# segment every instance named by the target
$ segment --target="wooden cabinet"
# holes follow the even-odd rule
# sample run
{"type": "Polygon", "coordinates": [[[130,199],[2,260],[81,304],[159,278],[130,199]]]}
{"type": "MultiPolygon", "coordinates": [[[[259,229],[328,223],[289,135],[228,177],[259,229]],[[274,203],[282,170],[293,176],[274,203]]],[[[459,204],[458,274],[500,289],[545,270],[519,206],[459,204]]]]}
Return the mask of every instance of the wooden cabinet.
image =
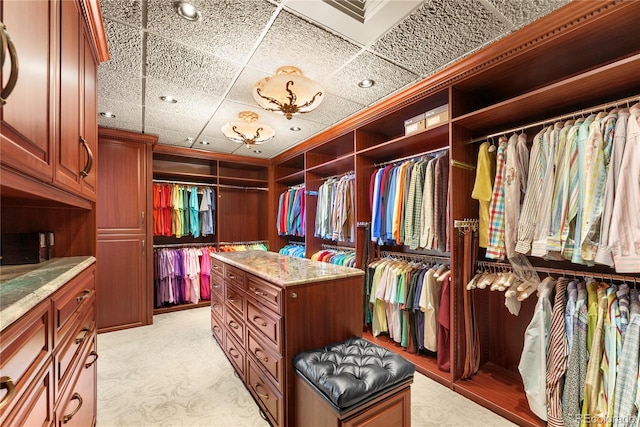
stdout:
{"type": "Polygon", "coordinates": [[[152,323],[153,296],[153,255],[149,244],[152,240],[151,231],[152,211],[150,163],[151,159],[151,144],[155,143],[157,137],[107,129],[99,129],[99,192],[97,215],[97,255],[99,267],[96,292],[97,298],[97,323],[99,331],[104,331],[144,325],[152,323]]]}
{"type": "MultiPolygon", "coordinates": [[[[320,276],[310,278],[307,283],[288,286],[281,281],[290,272],[305,271],[305,263],[312,261],[281,256],[273,253],[256,251],[254,256],[260,259],[246,260],[246,267],[236,262],[230,264],[224,260],[227,254],[216,254],[212,260],[212,271],[223,271],[222,292],[218,292],[212,300],[212,334],[218,342],[240,378],[244,381],[248,389],[271,424],[275,426],[294,425],[293,383],[294,375],[291,361],[294,356],[302,351],[361,335],[362,302],[362,278],[358,270],[344,269],[351,276],[332,279],[320,276]],[[265,265],[264,271],[282,269],[279,279],[268,280],[257,276],[251,265],[265,265]],[[219,298],[224,298],[224,304],[220,304],[219,298]]],[[[212,277],[221,275],[214,272],[212,277]]]]}
{"type": "MultiPolygon", "coordinates": [[[[6,104],[0,110],[0,161],[3,165],[25,173],[45,182],[51,182],[53,177],[54,146],[57,140],[55,132],[55,117],[56,109],[55,100],[56,72],[55,61],[58,56],[58,46],[56,37],[58,26],[57,20],[59,5],[57,1],[4,1],[0,4],[1,12],[1,21],[6,25],[8,33],[15,46],[20,66],[17,83],[6,104]],[[25,17],[29,17],[28,26],[25,21],[25,17]]],[[[3,84],[10,71],[11,61],[7,60],[2,68],[3,84]]]]}
{"type": "Polygon", "coordinates": [[[95,265],[91,265],[2,331],[0,337],[0,373],[8,391],[0,397],[0,425],[50,426],[54,419],[59,421],[74,410],[71,401],[74,393],[81,393],[84,401],[82,413],[77,424],[71,424],[85,427],[94,425],[96,414],[96,385],[95,362],[98,357],[95,347],[96,334],[94,312],[95,265]]]}

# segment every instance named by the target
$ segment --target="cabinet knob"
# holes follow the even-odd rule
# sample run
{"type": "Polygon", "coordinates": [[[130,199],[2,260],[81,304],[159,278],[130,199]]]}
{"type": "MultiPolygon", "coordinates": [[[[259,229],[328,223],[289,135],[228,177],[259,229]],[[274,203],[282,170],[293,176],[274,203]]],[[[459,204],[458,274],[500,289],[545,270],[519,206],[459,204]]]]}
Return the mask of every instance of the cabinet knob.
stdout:
{"type": "Polygon", "coordinates": [[[68,422],[75,416],[82,406],[83,402],[83,400],[80,394],[76,392],[72,395],[72,396],[70,400],[78,400],[78,405],[70,414],[66,415],[64,415],[62,419],[64,425],[68,422]]]}
{"type": "Polygon", "coordinates": [[[5,105],[8,97],[16,86],[19,70],[19,63],[16,49],[7,31],[6,25],[0,22],[0,52],[2,60],[0,65],[4,65],[7,49],[11,60],[11,66],[10,75],[6,87],[1,90],[0,95],[0,106],[5,105]]]}
{"type": "Polygon", "coordinates": [[[2,376],[0,379],[0,389],[6,389],[7,393],[0,402],[0,410],[4,408],[11,400],[15,394],[15,385],[10,377],[6,376],[2,376]]]}

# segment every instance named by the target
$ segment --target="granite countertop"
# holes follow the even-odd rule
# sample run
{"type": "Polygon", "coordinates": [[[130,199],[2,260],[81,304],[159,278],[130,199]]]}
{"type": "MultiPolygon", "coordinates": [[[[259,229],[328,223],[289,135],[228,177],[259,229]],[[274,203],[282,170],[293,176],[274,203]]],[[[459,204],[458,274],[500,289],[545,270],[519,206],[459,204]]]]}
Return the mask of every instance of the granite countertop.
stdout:
{"type": "Polygon", "coordinates": [[[301,258],[293,257],[272,252],[260,251],[241,251],[237,252],[222,252],[210,253],[212,257],[284,287],[335,279],[361,276],[365,273],[359,269],[347,267],[301,258]]]}
{"type": "Polygon", "coordinates": [[[10,266],[0,266],[0,332],[41,302],[46,299],[69,281],[96,261],[93,256],[79,256],[73,257],[57,258],[37,264],[10,266]]]}

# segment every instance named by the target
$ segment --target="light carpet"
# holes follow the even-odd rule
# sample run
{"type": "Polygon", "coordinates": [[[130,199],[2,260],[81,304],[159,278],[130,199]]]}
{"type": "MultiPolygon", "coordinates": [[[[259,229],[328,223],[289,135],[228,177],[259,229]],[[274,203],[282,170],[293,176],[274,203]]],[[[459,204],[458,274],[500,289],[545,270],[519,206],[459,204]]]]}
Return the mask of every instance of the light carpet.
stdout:
{"type": "MultiPolygon", "coordinates": [[[[210,328],[210,309],[205,307],[154,316],[154,325],[101,334],[98,337],[98,398],[97,427],[128,426],[132,427],[181,426],[239,427],[246,426],[270,426],[260,416],[258,407],[211,335],[210,328]]],[[[416,373],[412,387],[412,423],[413,427],[442,426],[514,426],[510,422],[421,374],[416,373]]]]}

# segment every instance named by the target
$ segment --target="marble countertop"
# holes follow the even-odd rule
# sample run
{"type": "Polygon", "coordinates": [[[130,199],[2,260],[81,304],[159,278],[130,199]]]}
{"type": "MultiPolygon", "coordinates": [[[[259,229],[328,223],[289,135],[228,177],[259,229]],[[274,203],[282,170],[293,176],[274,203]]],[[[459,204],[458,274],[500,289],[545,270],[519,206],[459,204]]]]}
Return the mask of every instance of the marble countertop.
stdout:
{"type": "Polygon", "coordinates": [[[272,252],[260,251],[241,251],[237,252],[223,252],[211,253],[211,257],[239,268],[264,279],[284,287],[335,279],[362,276],[365,272],[355,268],[347,267],[301,258],[293,257],[272,252]]]}
{"type": "Polygon", "coordinates": [[[48,297],[97,260],[91,256],[57,258],[36,264],[0,267],[0,332],[48,297]]]}

